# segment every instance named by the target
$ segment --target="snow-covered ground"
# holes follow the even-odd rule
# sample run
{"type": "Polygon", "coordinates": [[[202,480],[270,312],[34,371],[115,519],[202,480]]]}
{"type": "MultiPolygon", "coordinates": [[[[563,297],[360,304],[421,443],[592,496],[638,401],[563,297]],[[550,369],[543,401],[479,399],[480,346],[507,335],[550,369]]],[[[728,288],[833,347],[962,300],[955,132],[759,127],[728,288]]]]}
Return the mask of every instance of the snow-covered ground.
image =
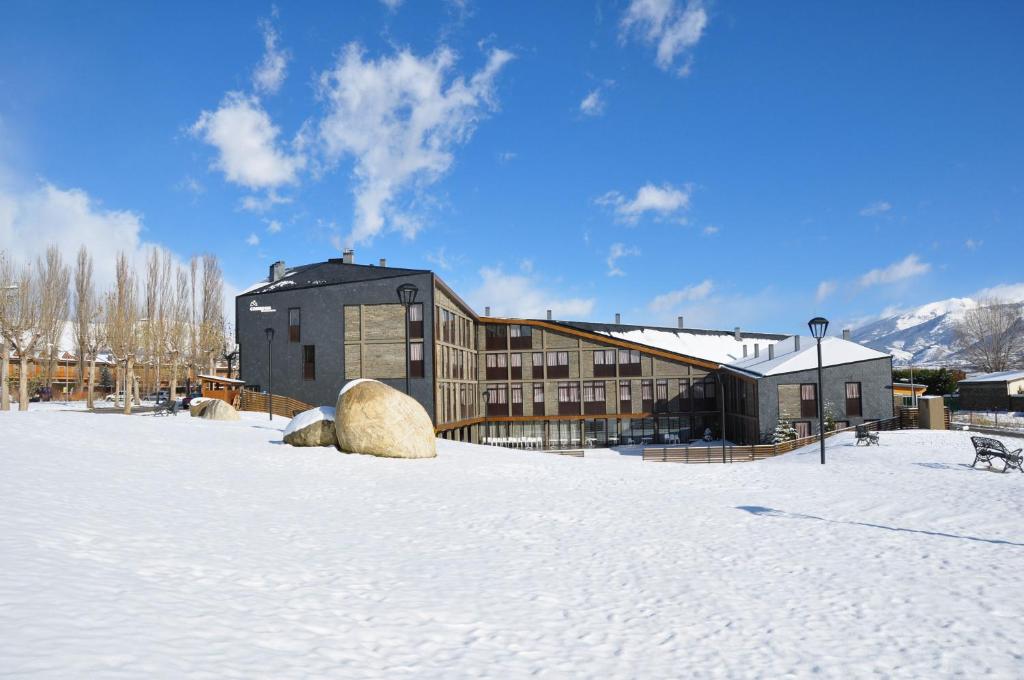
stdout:
{"type": "Polygon", "coordinates": [[[635,456],[599,455],[581,459],[444,442],[434,460],[392,460],[281,445],[284,420],[247,413],[241,422],[75,412],[49,403],[26,414],[0,412],[0,673],[18,677],[400,678],[659,677],[1020,677],[1024,662],[1024,475],[970,470],[969,432],[882,432],[880,447],[855,448],[848,434],[829,441],[829,465],[819,466],[815,448],[763,462],[723,466],[642,463],[635,456]]]}

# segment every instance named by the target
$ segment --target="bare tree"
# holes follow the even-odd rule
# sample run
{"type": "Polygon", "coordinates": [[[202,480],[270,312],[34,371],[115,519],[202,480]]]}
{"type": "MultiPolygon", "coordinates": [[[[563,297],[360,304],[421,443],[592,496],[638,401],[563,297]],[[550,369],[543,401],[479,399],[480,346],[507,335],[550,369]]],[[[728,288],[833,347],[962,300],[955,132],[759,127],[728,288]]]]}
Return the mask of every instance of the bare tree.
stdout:
{"type": "Polygon", "coordinates": [[[4,305],[4,314],[0,316],[0,322],[4,326],[0,330],[11,348],[17,353],[19,364],[19,390],[18,394],[19,410],[23,411],[28,410],[29,399],[28,390],[28,357],[34,353],[43,333],[38,322],[41,315],[41,301],[40,286],[31,266],[26,264],[16,273],[8,262],[6,266],[9,273],[4,279],[13,282],[5,285],[14,287],[11,294],[7,295],[4,305]]]}
{"type": "Polygon", "coordinates": [[[44,381],[48,389],[52,389],[54,362],[59,355],[63,331],[68,318],[69,302],[70,269],[64,262],[59,249],[56,245],[50,245],[47,249],[44,257],[37,261],[40,293],[40,314],[38,321],[42,336],[42,341],[46,343],[45,372],[44,381]]]}
{"type": "Polygon", "coordinates": [[[162,310],[164,331],[164,345],[163,350],[168,358],[171,369],[169,387],[169,394],[171,399],[175,398],[177,389],[179,369],[183,356],[187,354],[189,338],[188,328],[189,308],[189,282],[185,271],[180,267],[176,267],[174,273],[174,284],[170,287],[162,310]]]}
{"type": "Polygon", "coordinates": [[[115,289],[109,294],[106,306],[106,323],[109,345],[119,366],[121,387],[124,392],[124,413],[130,416],[132,403],[136,392],[134,369],[140,344],[139,315],[136,277],[129,264],[127,256],[123,253],[118,253],[115,271],[115,289]]]}
{"type": "Polygon", "coordinates": [[[86,393],[87,408],[94,409],[95,379],[95,364],[103,339],[103,325],[101,321],[101,305],[96,293],[93,272],[93,260],[86,247],[82,246],[78,253],[74,276],[75,304],[74,331],[76,350],[78,357],[80,386],[86,393]]]}
{"type": "Polygon", "coordinates": [[[202,257],[202,280],[199,337],[200,341],[200,352],[205,370],[210,374],[214,373],[219,352],[223,348],[224,336],[223,289],[223,275],[216,256],[207,254],[202,257]]]}
{"type": "Polygon", "coordinates": [[[988,373],[1008,370],[1024,358],[1024,320],[1021,313],[1022,305],[1015,303],[1009,303],[991,298],[980,299],[977,307],[966,312],[962,321],[954,326],[958,347],[963,357],[971,368],[988,373]]]}
{"type": "Polygon", "coordinates": [[[5,333],[6,321],[9,314],[13,313],[13,307],[9,302],[9,298],[15,294],[15,274],[13,266],[5,252],[0,251],[0,410],[6,411],[10,409],[9,370],[11,342],[5,333]]]}

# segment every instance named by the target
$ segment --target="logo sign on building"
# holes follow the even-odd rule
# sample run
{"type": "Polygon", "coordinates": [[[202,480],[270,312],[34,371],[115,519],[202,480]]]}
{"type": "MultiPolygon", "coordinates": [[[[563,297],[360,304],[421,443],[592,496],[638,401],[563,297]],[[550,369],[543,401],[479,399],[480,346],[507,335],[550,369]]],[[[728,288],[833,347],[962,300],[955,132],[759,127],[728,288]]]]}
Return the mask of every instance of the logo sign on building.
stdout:
{"type": "Polygon", "coordinates": [[[250,303],[249,307],[249,311],[253,312],[269,313],[277,311],[275,309],[269,306],[260,306],[257,300],[253,299],[250,303]]]}

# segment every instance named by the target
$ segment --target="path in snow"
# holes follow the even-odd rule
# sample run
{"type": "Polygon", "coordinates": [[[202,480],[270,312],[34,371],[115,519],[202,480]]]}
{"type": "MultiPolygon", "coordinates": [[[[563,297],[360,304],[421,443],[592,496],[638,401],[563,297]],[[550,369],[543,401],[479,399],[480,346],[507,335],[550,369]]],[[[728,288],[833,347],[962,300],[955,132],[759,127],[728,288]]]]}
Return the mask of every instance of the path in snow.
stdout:
{"type": "Polygon", "coordinates": [[[52,408],[0,415],[0,671],[22,677],[416,677],[632,677],[821,675],[827,677],[1020,676],[1023,659],[1024,476],[970,470],[969,433],[884,432],[881,447],[854,448],[848,436],[829,441],[829,465],[819,466],[816,448],[756,464],[685,466],[610,456],[579,459],[442,442],[435,460],[390,460],[281,445],[282,418],[271,422],[251,413],[238,423],[152,416],[106,417],[52,408]]]}

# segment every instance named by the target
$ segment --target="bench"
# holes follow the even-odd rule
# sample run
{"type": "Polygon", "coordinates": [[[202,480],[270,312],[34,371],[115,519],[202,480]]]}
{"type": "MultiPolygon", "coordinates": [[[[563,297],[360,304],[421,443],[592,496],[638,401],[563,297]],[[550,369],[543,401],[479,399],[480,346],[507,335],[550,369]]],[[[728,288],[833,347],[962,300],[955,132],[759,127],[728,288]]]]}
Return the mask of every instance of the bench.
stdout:
{"type": "Polygon", "coordinates": [[[160,416],[167,415],[177,416],[179,408],[177,400],[169,399],[169,400],[160,406],[159,406],[154,415],[160,416]]]}
{"type": "Polygon", "coordinates": [[[878,432],[870,430],[869,426],[865,425],[857,425],[855,429],[855,434],[856,438],[855,445],[859,445],[863,443],[868,446],[873,445],[880,445],[878,432]]]}
{"type": "Polygon", "coordinates": [[[971,440],[977,456],[971,466],[973,468],[979,462],[985,462],[992,468],[992,459],[999,459],[1003,461],[1002,473],[1014,468],[1023,473],[1022,464],[1024,458],[1021,448],[1010,452],[1001,441],[988,437],[972,436],[971,440]]]}

